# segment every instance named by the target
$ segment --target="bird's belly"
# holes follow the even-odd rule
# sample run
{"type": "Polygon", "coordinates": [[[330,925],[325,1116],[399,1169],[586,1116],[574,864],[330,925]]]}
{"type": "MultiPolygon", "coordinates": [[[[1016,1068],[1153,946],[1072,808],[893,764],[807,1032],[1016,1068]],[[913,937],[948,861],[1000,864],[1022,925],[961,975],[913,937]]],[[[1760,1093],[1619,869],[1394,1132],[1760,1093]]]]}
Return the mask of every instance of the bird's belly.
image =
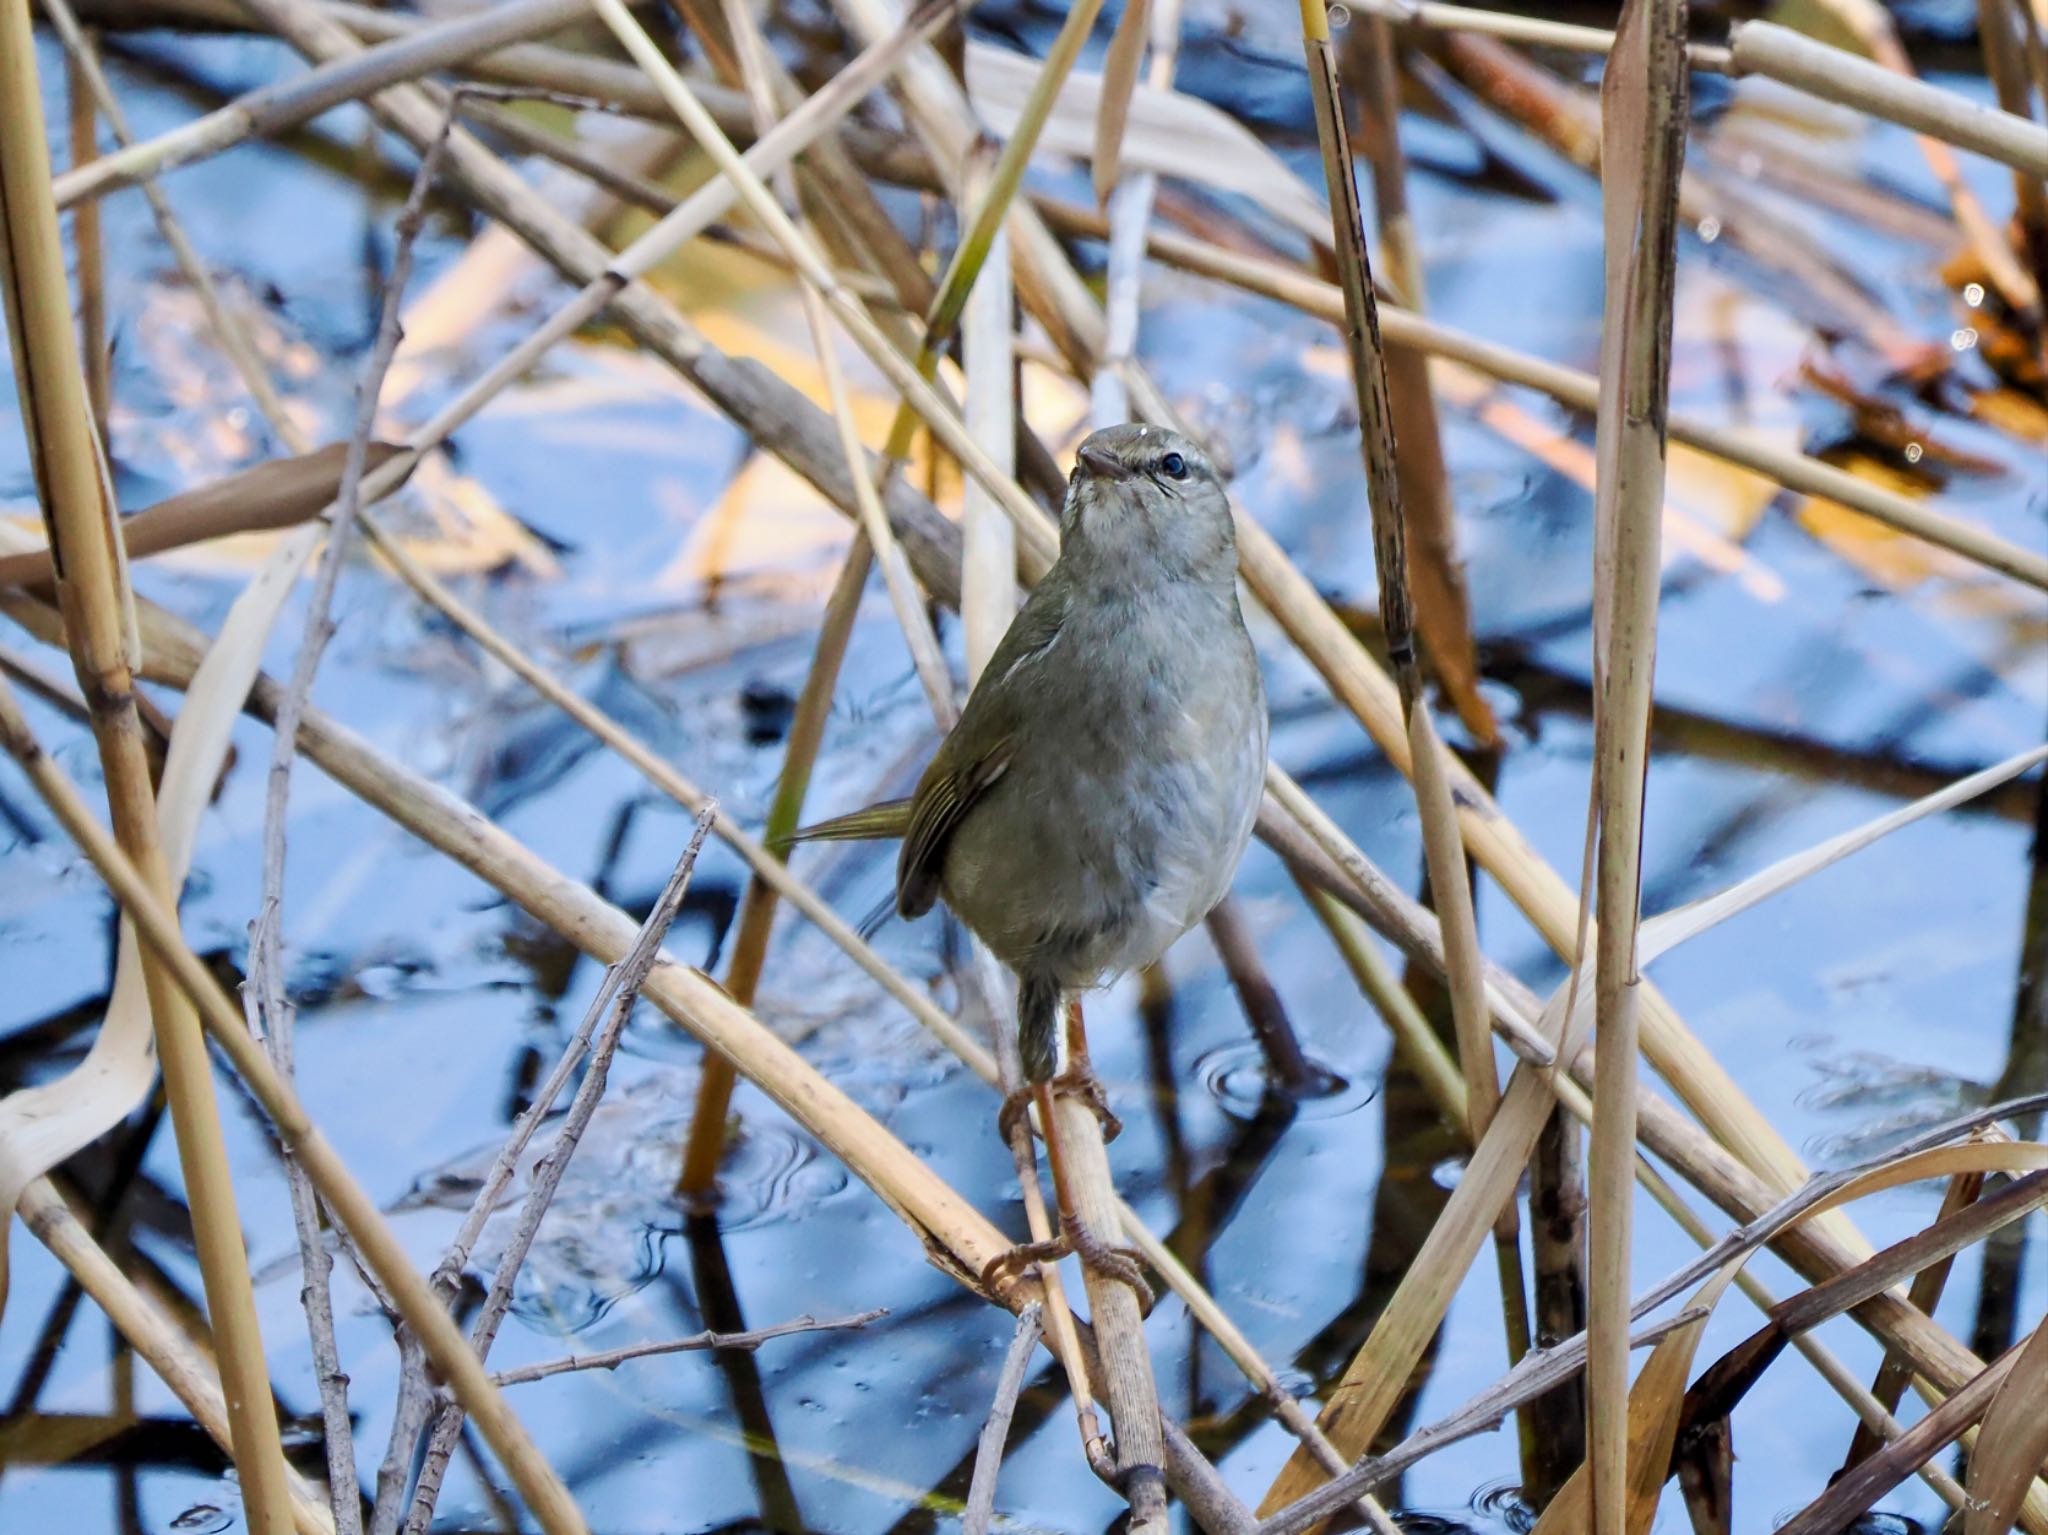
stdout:
{"type": "Polygon", "coordinates": [[[943,884],[948,905],[1007,965],[1049,969],[1066,988],[1087,988],[1152,963],[1226,894],[1249,833],[1265,761],[1262,729],[1237,752],[1201,760],[1172,756],[1141,773],[1128,762],[1070,749],[1027,774],[1012,770],[963,823],[950,846],[943,884]]]}

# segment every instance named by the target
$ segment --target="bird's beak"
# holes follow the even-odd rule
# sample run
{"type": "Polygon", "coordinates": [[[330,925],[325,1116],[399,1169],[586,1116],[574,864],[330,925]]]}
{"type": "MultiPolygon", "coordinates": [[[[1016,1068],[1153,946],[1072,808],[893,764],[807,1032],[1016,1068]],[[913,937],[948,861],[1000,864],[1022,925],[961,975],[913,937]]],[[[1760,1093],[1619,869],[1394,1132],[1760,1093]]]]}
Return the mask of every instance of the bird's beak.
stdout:
{"type": "Polygon", "coordinates": [[[1078,451],[1078,461],[1085,472],[1094,477],[1108,477],[1117,474],[1122,466],[1108,449],[1085,442],[1078,451]]]}

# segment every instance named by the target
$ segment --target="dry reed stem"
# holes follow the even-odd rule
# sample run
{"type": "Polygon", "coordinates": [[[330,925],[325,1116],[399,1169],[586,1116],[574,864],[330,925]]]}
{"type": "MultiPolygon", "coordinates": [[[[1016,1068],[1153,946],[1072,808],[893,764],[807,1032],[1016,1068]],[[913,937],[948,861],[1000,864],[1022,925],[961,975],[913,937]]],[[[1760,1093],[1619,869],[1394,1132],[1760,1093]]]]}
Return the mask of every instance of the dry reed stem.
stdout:
{"type": "MultiPolygon", "coordinates": [[[[687,890],[705,840],[716,817],[715,806],[708,805],[700,813],[678,861],[624,954],[610,966],[576,1034],[589,1042],[588,1063],[558,1133],[530,1172],[528,1188],[468,1337],[477,1360],[486,1361],[503,1320],[509,1313],[518,1276],[580,1141],[603,1096],[612,1059],[687,890]]],[[[445,1473],[463,1425],[462,1404],[450,1401],[441,1407],[426,1446],[405,1525],[409,1535],[423,1535],[431,1523],[445,1473]]],[[[420,1369],[417,1384],[425,1397],[426,1371],[420,1369]]],[[[537,1122],[541,1109],[537,1104],[526,1119],[537,1122]]],[[[400,1459],[401,1470],[412,1463],[410,1452],[400,1459]]]]}
{"type": "Polygon", "coordinates": [[[485,11],[423,25],[407,35],[285,83],[266,86],[142,144],[124,139],[122,149],[74,169],[56,181],[58,206],[66,208],[220,153],[251,139],[277,137],[343,103],[356,100],[388,86],[440,71],[573,23],[587,14],[586,0],[508,0],[485,11]]]}
{"type": "MultiPolygon", "coordinates": [[[[173,910],[113,838],[94,819],[71,782],[35,742],[4,694],[0,694],[0,734],[64,829],[93,864],[130,919],[150,953],[158,959],[271,1120],[282,1144],[298,1158],[338,1221],[354,1239],[370,1272],[382,1283],[459,1399],[464,1401],[550,1535],[584,1535],[585,1527],[571,1504],[569,1520],[554,1521],[547,1501],[527,1489],[544,1488],[554,1477],[483,1372],[482,1367],[372,1201],[307,1116],[290,1083],[280,1076],[212,975],[186,945],[173,910]]],[[[196,645],[182,656],[186,680],[195,671],[205,647],[196,645]]],[[[272,682],[269,686],[273,708],[282,691],[272,682]]],[[[555,1481],[559,1501],[567,1502],[555,1481]]]]}
{"type": "MultiPolygon", "coordinates": [[[[80,207],[72,214],[72,242],[78,270],[78,330],[88,404],[104,450],[108,438],[111,404],[111,358],[108,346],[104,258],[98,207],[80,207]]],[[[75,47],[67,41],[65,69],[69,164],[74,167],[95,157],[98,126],[87,72],[93,51],[92,42],[81,34],[75,47]]]]}
{"type": "Polygon", "coordinates": [[[1011,1422],[1027,1369],[1041,1335],[1043,1306],[1033,1301],[1020,1312],[1015,1331],[999,1375],[990,1413],[979,1438],[962,1523],[962,1535],[988,1535],[993,1513],[999,1472],[1011,1422]]]}
{"type": "Polygon", "coordinates": [[[1731,51],[1735,74],[1762,74],[1841,105],[1897,123],[1926,136],[1975,151],[2036,177],[2048,177],[2048,129],[2010,112],[1983,107],[1956,92],[1939,88],[1771,22],[1742,22],[1731,29],[1731,51]]]}
{"type": "MultiPolygon", "coordinates": [[[[134,616],[97,434],[85,396],[55,208],[27,0],[5,0],[0,5],[0,280],[20,393],[68,644],[81,689],[90,705],[116,838],[157,895],[173,900],[157,829],[154,794],[134,689],[134,616]]],[[[208,1302],[220,1342],[223,1384],[233,1428],[235,1459],[252,1528],[264,1535],[283,1535],[291,1526],[290,1497],[211,1071],[197,1016],[155,955],[144,955],[144,978],[208,1302]]]]}
{"type": "MultiPolygon", "coordinates": [[[[1018,195],[1027,165],[1070,71],[1099,14],[1102,0],[1081,0],[1071,4],[1039,70],[1018,119],[985,179],[975,172],[976,151],[962,159],[961,190],[978,185],[981,194],[940,279],[917,353],[917,371],[927,382],[935,378],[939,358],[950,347],[978,277],[1018,195]]],[[[891,473],[910,453],[918,411],[907,394],[895,414],[883,455],[891,473]]]]}
{"type": "Polygon", "coordinates": [[[1641,851],[1661,572],[1661,532],[1680,180],[1686,139],[1685,0],[1634,0],[1622,13],[1614,55],[1603,78],[1601,110],[1606,308],[1602,333],[1597,434],[1594,649],[1597,935],[1593,976],[1596,1034],[1606,1068],[1596,1076],[1588,1174],[1589,1226],[1587,1462],[1593,1535],[1625,1535],[1629,1531],[1631,1427],[1628,1330],[1637,1104],[1641,851]]]}
{"type": "Polygon", "coordinates": [[[859,1330],[889,1314],[886,1308],[874,1308],[860,1313],[822,1320],[805,1315],[783,1323],[731,1333],[708,1331],[685,1337],[635,1344],[589,1354],[574,1354],[494,1373],[491,1380],[501,1387],[534,1382],[566,1373],[597,1370],[610,1372],[626,1362],[684,1352],[738,1350],[752,1353],[768,1341],[800,1334],[859,1330]]]}
{"type": "Polygon", "coordinates": [[[1984,1369],[1885,1448],[1836,1481],[1826,1491],[1798,1513],[1777,1526],[1775,1535],[1833,1535],[1847,1528],[1880,1497],[1911,1475],[1915,1467],[1931,1460],[1981,1418],[2009,1374],[2019,1352],[2016,1346],[1984,1369]]]}
{"type": "MultiPolygon", "coordinates": [[[[1451,487],[1444,459],[1437,406],[1427,361],[1412,352],[1384,355],[1403,515],[1410,550],[1408,577],[1414,588],[1418,622],[1431,668],[1464,724],[1484,749],[1497,745],[1497,722],[1481,691],[1469,595],[1459,554],[1451,487]]],[[[1399,89],[1389,28],[1383,20],[1367,19],[1353,39],[1361,76],[1353,92],[1374,188],[1374,211],[1388,288],[1418,314],[1426,308],[1423,268],[1414,223],[1408,208],[1405,165],[1399,137],[1399,89]]]]}
{"type": "MultiPolygon", "coordinates": [[[[1888,1414],[1895,1411],[1911,1378],[1911,1366],[1894,1351],[1888,1349],[1871,1390],[1872,1399],[1888,1414]]],[[[1932,1316],[1946,1285],[1953,1260],[1944,1259],[1927,1266],[1913,1277],[1908,1293],[1909,1304],[1932,1316]]],[[[1985,1174],[1976,1172],[1956,1175],[1949,1183],[1936,1221],[1952,1216],[1976,1201],[1984,1188],[1985,1174]]],[[[1845,1473],[1882,1447],[1883,1440],[1869,1424],[1860,1421],[1843,1467],[1845,1473]]]]}
{"type": "MultiPolygon", "coordinates": [[[[1320,0],[1305,0],[1300,8],[1306,60],[1332,214],[1333,244],[1346,311],[1345,336],[1357,401],[1382,623],[1405,723],[1430,884],[1440,911],[1455,1030],[1468,1089],[1465,1123],[1473,1146],[1479,1145],[1499,1099],[1467,867],[1443,755],[1422,690],[1416,650],[1408,529],[1388,367],[1380,337],[1372,273],[1326,16],[1320,0]]],[[[1528,1350],[1529,1338],[1526,1292],[1520,1267],[1518,1233],[1510,1199],[1494,1224],[1510,1365],[1528,1350]]],[[[1470,644],[1469,624],[1449,642],[1470,644]]],[[[1436,444],[1432,433],[1417,450],[1426,455],[1436,444]]],[[[1439,605],[1439,633],[1452,613],[1439,605]]],[[[1480,710],[1479,719],[1490,727],[1490,712],[1480,710]]]]}
{"type": "MultiPolygon", "coordinates": [[[[1103,63],[1101,91],[1090,166],[1092,184],[1098,205],[1106,208],[1120,178],[1123,142],[1130,109],[1146,47],[1151,0],[1126,0],[1103,63]]],[[[1161,0],[1178,11],[1175,0],[1161,0]]]]}

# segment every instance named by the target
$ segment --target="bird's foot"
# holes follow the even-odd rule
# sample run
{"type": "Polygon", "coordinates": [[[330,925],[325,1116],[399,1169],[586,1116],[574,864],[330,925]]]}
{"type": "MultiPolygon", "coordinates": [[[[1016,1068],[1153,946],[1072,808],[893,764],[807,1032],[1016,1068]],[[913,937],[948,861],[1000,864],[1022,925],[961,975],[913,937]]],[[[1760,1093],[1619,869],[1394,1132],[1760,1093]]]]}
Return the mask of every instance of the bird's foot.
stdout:
{"type": "Polygon", "coordinates": [[[1055,1262],[1073,1250],[1066,1236],[1062,1235],[1051,1241],[1021,1243],[1006,1250],[988,1261],[982,1269],[980,1278],[983,1289],[996,1294],[1005,1282],[1021,1277],[1026,1270],[1040,1263],[1055,1262]]]}
{"type": "Polygon", "coordinates": [[[1091,1111],[1101,1124],[1104,1142],[1113,1141],[1123,1129],[1121,1121],[1110,1108],[1104,1085],[1084,1058],[1073,1063],[1051,1079],[1049,1086],[1055,1095],[1069,1095],[1079,1098],[1091,1111]]]}
{"type": "Polygon", "coordinates": [[[1007,1144],[1013,1140],[1015,1132],[1021,1124],[1028,1140],[1030,1133],[1029,1113],[1035,1090],[1030,1084],[1019,1087],[1005,1096],[998,1115],[998,1127],[1001,1138],[1007,1144]]]}
{"type": "Polygon", "coordinates": [[[1149,1317],[1155,1302],[1154,1294],[1144,1276],[1143,1257],[1136,1249],[1113,1247],[1106,1243],[1077,1218],[1063,1218],[1061,1239],[1085,1265],[1103,1277],[1128,1286],[1136,1297],[1141,1317],[1149,1317]]]}

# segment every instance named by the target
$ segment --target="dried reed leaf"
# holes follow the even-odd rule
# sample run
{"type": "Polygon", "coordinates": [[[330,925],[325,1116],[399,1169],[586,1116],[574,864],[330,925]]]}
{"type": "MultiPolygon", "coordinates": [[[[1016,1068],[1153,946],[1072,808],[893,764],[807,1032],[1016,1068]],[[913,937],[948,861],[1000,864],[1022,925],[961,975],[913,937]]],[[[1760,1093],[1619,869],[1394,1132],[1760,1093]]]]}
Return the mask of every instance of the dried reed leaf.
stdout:
{"type": "Polygon", "coordinates": [[[1607,306],[1602,332],[1597,428],[1594,638],[1597,956],[1592,979],[1600,1056],[1589,1150],[1588,1435],[1592,1528],[1599,1535],[1622,1535],[1630,1508],[1629,1283],[1635,1176],[1640,979],[1637,962],[1642,832],[1661,564],[1660,550],[1679,194],[1688,104],[1684,0],[1633,0],[1623,13],[1601,89],[1601,149],[1607,306]]]}
{"type": "MultiPolygon", "coordinates": [[[[293,526],[315,516],[332,503],[338,490],[346,444],[334,443],[305,455],[258,464],[196,489],[172,496],[122,520],[120,526],[130,560],[233,534],[293,526]]],[[[37,551],[0,556],[0,586],[32,584],[52,578],[48,549],[37,551]]],[[[365,469],[375,469],[404,451],[394,443],[371,442],[365,469]]]]}
{"type": "MultiPolygon", "coordinates": [[[[1206,103],[1185,94],[1138,83],[1133,90],[1121,140],[1120,169],[1151,171],[1242,196],[1325,248],[1330,240],[1329,213],[1322,200],[1289,166],[1238,122],[1206,103]]],[[[970,43],[967,56],[967,84],[976,111],[1000,136],[1013,133],[1040,67],[1030,57],[983,43],[970,43]]],[[[1038,141],[1043,149],[1083,160],[1093,153],[1104,88],[1103,76],[1077,69],[1067,77],[1038,141]]]]}
{"type": "Polygon", "coordinates": [[[1964,1535],[2006,1535],[2012,1528],[2028,1492],[2048,1453],[2048,1320],[2038,1325],[2012,1366],[1982,1421],[1976,1447],[1970,1458],[1968,1484],[1970,1499],[1964,1514],[1964,1535]]]}

